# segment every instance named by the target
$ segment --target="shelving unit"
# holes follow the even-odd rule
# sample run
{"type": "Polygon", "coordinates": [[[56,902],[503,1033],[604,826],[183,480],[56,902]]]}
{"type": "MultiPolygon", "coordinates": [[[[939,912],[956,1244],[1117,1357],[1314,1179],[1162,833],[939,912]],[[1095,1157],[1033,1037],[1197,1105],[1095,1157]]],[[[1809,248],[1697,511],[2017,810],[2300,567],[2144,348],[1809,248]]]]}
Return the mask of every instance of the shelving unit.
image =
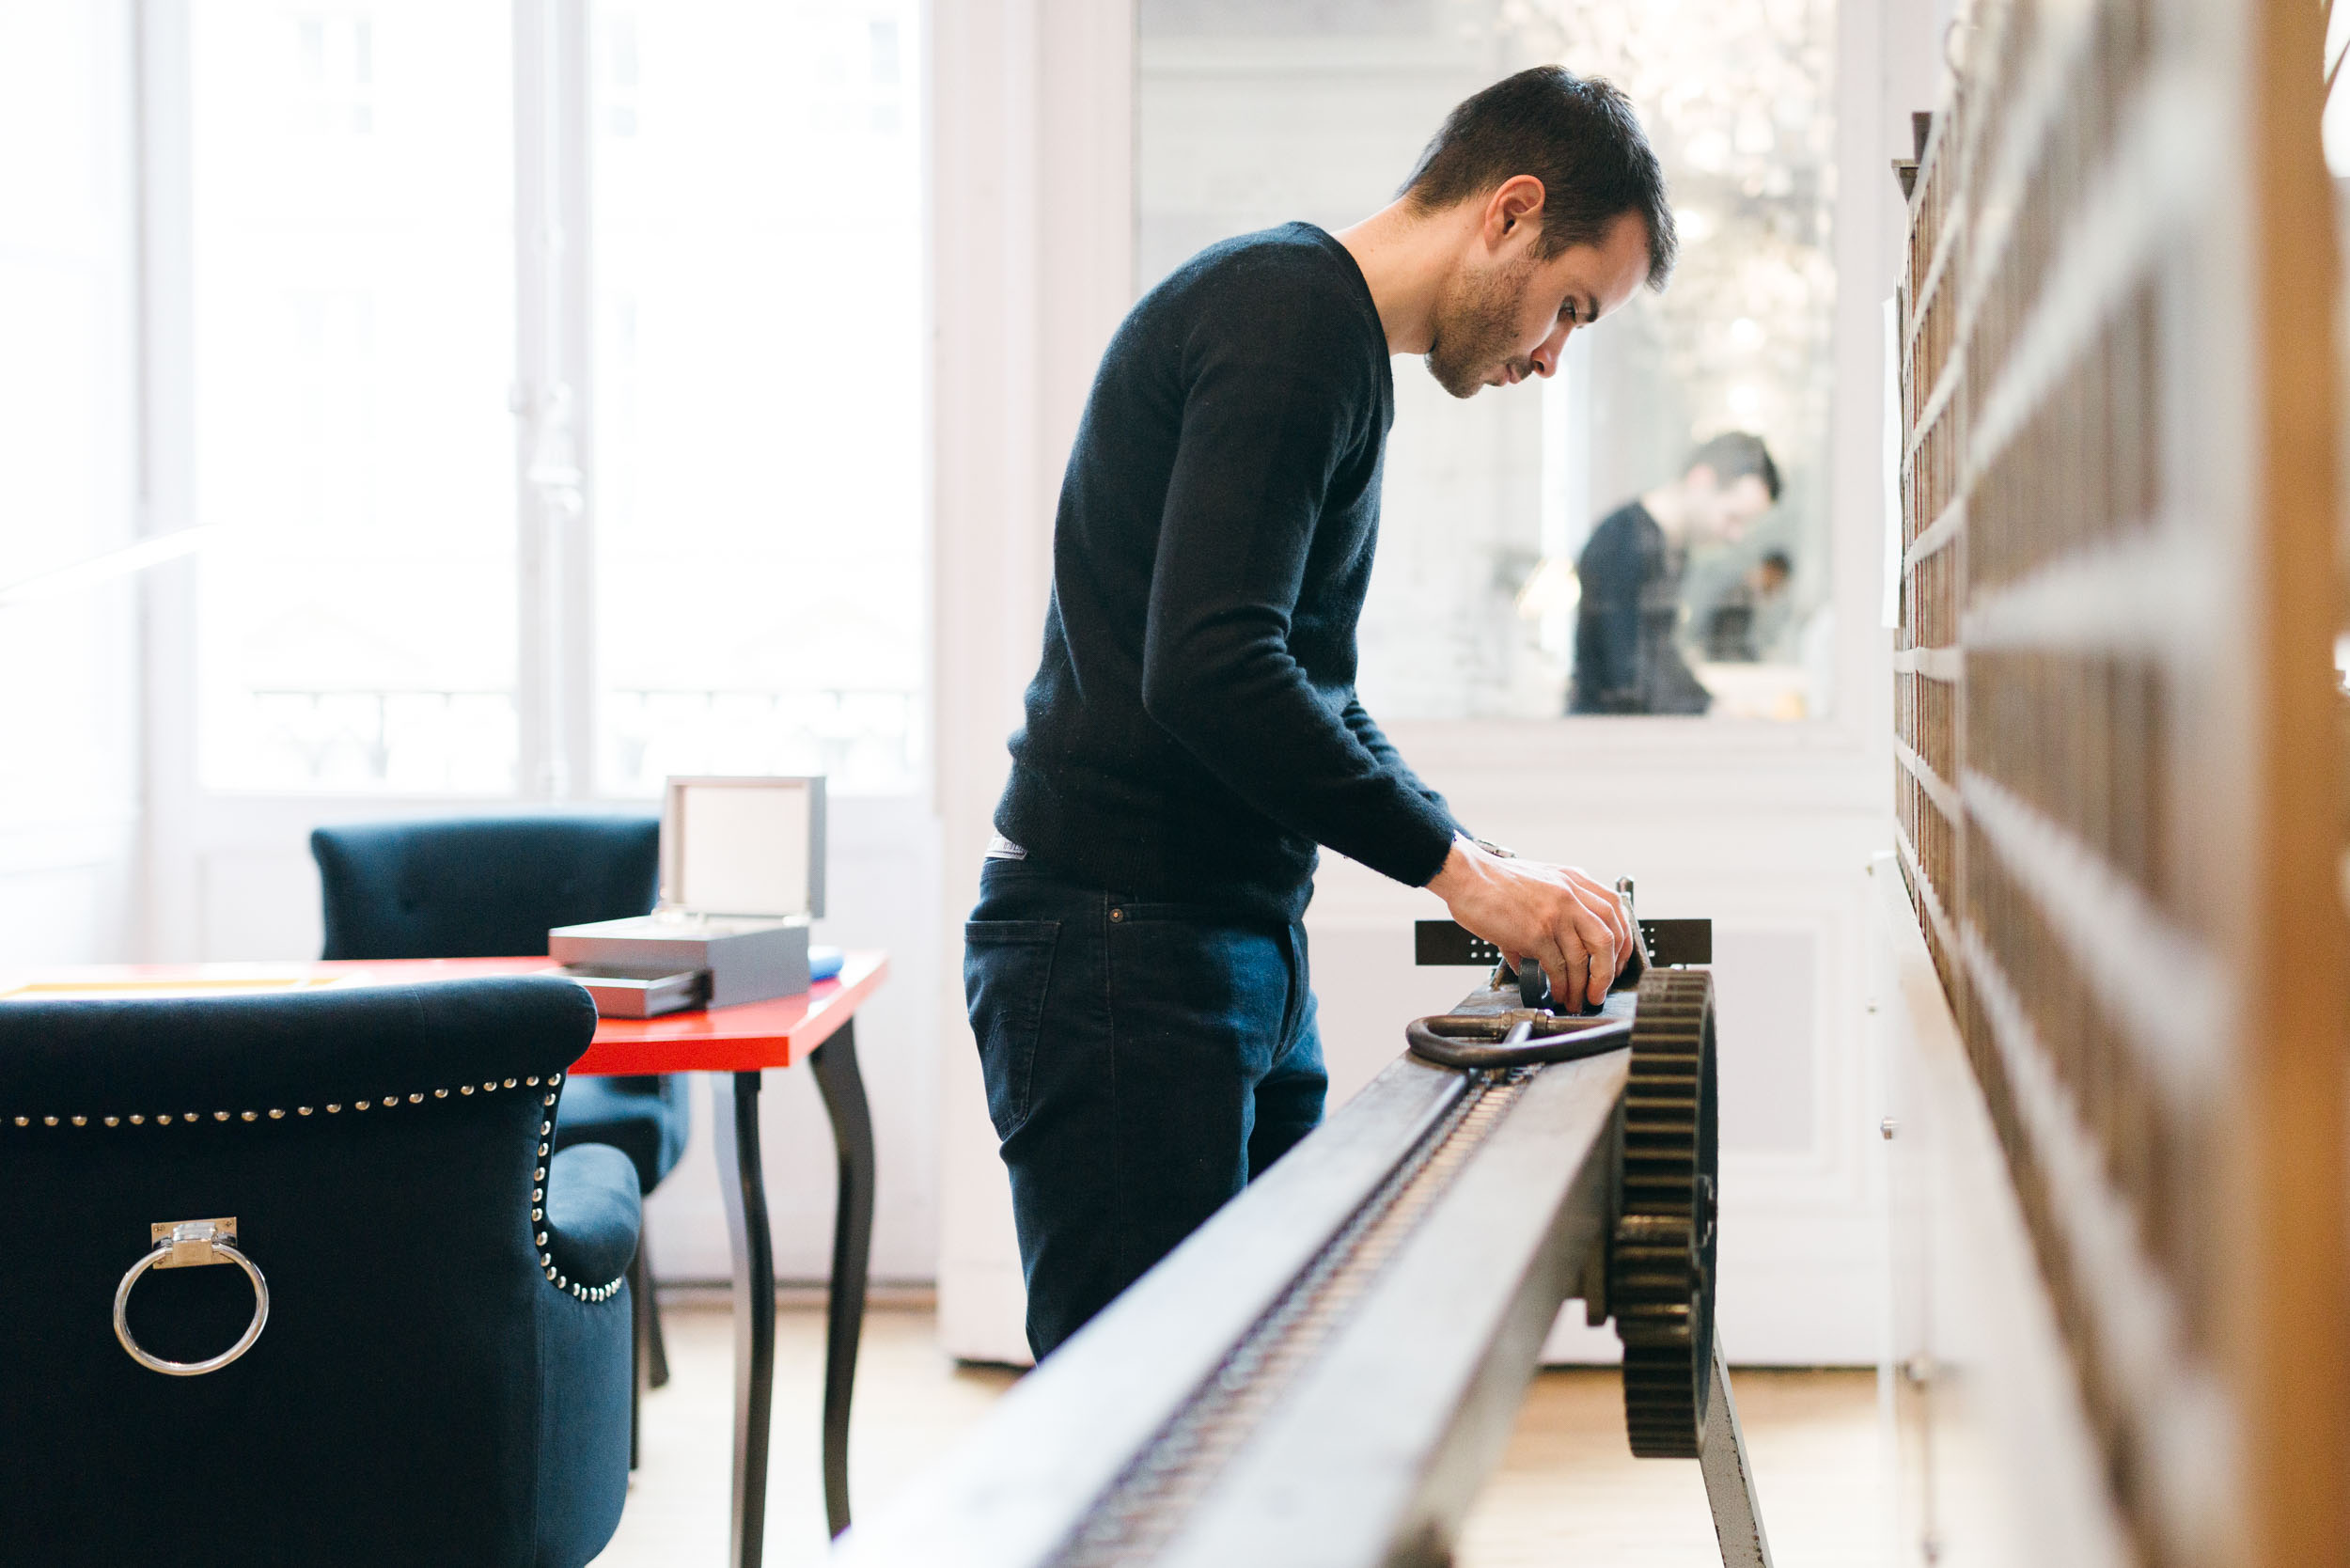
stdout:
{"type": "Polygon", "coordinates": [[[2333,885],[2339,836],[2332,732],[2332,228],[2318,137],[2317,8],[2188,0],[1986,0],[1956,33],[1958,85],[1919,152],[1900,301],[1904,417],[1901,624],[1894,657],[1899,865],[2001,1148],[2130,1553],[2146,1564],[2344,1560],[2342,1070],[2349,949],[2333,885]]]}

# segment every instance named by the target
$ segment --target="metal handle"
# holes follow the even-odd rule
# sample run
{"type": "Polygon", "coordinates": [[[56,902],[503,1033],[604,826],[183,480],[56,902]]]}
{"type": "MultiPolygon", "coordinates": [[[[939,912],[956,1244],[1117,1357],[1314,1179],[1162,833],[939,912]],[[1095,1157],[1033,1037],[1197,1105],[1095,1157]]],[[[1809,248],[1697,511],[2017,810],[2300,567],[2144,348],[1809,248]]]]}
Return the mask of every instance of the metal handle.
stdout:
{"type": "Polygon", "coordinates": [[[1465,1070],[1490,1070],[1528,1064],[1573,1060],[1628,1046],[1633,1027],[1631,1019],[1574,1019],[1519,1010],[1494,1015],[1436,1015],[1413,1021],[1406,1027],[1406,1041],[1412,1054],[1443,1066],[1465,1070]]]}
{"type": "Polygon", "coordinates": [[[117,1338],[133,1359],[151,1371],[174,1376],[202,1375],[220,1370],[240,1358],[258,1338],[268,1321],[269,1291],[261,1271],[236,1247],[237,1219],[230,1217],[158,1223],[149,1226],[154,1247],[125,1273],[114,1296],[113,1323],[117,1338]],[[254,1316],[242,1336],[226,1352],[199,1361],[180,1362],[155,1356],[136,1343],[127,1321],[127,1304],[135,1283],[149,1269],[199,1266],[230,1262],[243,1270],[254,1289],[256,1301],[254,1316]]]}

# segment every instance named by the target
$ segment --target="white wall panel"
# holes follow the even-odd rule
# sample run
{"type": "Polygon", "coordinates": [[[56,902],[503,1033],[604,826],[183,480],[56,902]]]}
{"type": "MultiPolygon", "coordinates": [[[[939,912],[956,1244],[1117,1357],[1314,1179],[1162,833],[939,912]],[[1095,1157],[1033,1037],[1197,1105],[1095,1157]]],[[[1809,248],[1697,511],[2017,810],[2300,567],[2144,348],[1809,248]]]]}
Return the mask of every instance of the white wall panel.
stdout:
{"type": "Polygon", "coordinates": [[[317,958],[323,944],[323,929],[319,877],[306,848],[222,848],[204,853],[197,864],[202,927],[197,958],[204,962],[283,961],[317,958]]]}
{"type": "Polygon", "coordinates": [[[70,823],[54,819],[19,824],[16,832],[0,833],[0,970],[117,960],[126,956],[133,916],[133,869],[137,849],[135,815],[127,811],[110,818],[70,823]]]}
{"type": "Polygon", "coordinates": [[[1004,740],[1020,720],[1020,694],[1034,669],[1050,577],[1050,525],[1060,473],[1099,355],[1133,297],[1133,13],[1129,0],[970,0],[932,8],[932,152],[934,680],[944,889],[932,937],[944,958],[936,981],[942,1030],[940,1335],[949,1352],[975,1359],[1025,1360],[1021,1288],[1006,1180],[996,1155],[960,984],[961,922],[973,902],[994,808],[1009,764],[1004,740]]]}

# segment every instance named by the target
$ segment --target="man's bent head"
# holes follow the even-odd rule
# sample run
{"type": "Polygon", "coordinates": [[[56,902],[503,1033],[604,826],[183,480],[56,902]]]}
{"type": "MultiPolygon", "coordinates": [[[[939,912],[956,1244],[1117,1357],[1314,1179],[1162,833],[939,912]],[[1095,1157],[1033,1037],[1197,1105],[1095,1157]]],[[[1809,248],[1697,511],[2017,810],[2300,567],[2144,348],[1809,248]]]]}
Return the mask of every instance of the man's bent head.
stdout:
{"type": "Polygon", "coordinates": [[[1457,105],[1427,148],[1401,195],[1403,204],[1422,218],[1454,212],[1463,220],[1464,246],[1438,293],[1427,362],[1432,374],[1456,398],[1556,370],[1567,336],[1623,304],[1642,283],[1662,290],[1675,261],[1677,239],[1660,166],[1627,100],[1613,85],[1551,66],[1520,71],[1457,105]]]}

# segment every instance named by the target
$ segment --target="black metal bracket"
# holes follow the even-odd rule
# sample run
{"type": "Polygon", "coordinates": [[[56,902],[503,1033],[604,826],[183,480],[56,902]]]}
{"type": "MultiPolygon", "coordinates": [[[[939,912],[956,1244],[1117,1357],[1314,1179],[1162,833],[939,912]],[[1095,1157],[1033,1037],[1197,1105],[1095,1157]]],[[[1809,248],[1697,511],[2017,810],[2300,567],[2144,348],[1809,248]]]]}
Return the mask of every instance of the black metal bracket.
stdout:
{"type": "MultiPolygon", "coordinates": [[[[1498,949],[1450,919],[1418,920],[1415,926],[1415,963],[1420,966],[1488,966],[1503,962],[1498,949]]],[[[1711,919],[1641,919],[1637,921],[1650,962],[1662,968],[1708,964],[1713,961],[1711,919]]]]}

